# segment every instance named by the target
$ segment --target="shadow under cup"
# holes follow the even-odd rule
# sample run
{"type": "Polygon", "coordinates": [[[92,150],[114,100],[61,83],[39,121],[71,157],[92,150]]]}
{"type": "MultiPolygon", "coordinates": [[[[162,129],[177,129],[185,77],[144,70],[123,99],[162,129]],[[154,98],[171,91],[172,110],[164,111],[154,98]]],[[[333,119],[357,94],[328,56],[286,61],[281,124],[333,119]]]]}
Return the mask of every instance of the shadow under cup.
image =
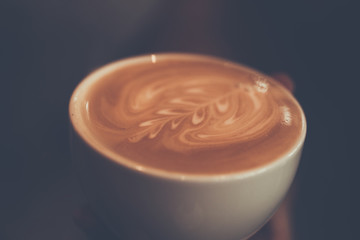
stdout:
{"type": "MultiPolygon", "coordinates": [[[[139,234],[146,239],[161,239],[232,240],[246,239],[254,233],[266,223],[276,210],[285,196],[294,178],[301,154],[306,132],[305,119],[303,130],[299,139],[289,152],[276,160],[257,168],[237,173],[208,175],[176,174],[164,171],[158,172],[129,166],[129,160],[124,158],[125,165],[115,160],[108,154],[92,144],[84,128],[79,111],[84,105],[81,92],[86,90],[84,83],[85,79],[82,83],[82,87],[75,90],[70,103],[71,136],[72,140],[71,144],[75,168],[81,184],[90,204],[110,229],[117,233],[120,237],[139,234]]],[[[129,60],[136,61],[137,57],[129,60]]],[[[98,71],[89,75],[98,74],[98,71]]]]}

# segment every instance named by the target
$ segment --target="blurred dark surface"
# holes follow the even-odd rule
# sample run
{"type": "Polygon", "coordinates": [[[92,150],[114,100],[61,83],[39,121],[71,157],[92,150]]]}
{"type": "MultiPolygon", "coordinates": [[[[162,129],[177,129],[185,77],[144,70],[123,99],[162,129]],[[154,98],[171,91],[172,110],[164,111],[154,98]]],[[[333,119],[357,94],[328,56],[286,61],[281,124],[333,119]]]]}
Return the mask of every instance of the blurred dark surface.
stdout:
{"type": "Polygon", "coordinates": [[[1,0],[0,5],[1,141],[0,190],[0,239],[86,239],[72,222],[72,212],[85,201],[72,173],[68,139],[68,127],[67,106],[72,91],[79,81],[93,69],[113,60],[133,55],[163,51],[180,51],[204,53],[232,59],[267,73],[286,72],[293,78],[296,85],[295,94],[305,111],[308,123],[308,133],[301,163],[296,180],[296,194],[293,212],[295,239],[358,239],[360,166],[359,139],[359,32],[360,18],[356,1],[325,0],[287,1],[283,0],[241,1],[230,1],[196,0],[192,1],[138,0],[133,1],[37,0],[1,0]]]}

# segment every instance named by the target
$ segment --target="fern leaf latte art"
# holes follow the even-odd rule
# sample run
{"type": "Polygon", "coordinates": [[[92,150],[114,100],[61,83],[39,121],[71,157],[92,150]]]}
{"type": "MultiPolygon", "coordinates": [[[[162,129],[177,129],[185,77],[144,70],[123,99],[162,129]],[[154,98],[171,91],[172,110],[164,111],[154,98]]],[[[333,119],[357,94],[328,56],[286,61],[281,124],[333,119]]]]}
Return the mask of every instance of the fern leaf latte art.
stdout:
{"type": "Polygon", "coordinates": [[[304,126],[304,118],[300,106],[291,94],[274,80],[249,68],[220,59],[195,55],[169,54],[143,56],[141,61],[135,61],[130,64],[113,63],[97,80],[93,82],[84,102],[83,113],[86,118],[86,126],[96,144],[118,156],[131,160],[136,166],[159,169],[172,172],[195,174],[219,174],[245,171],[271,162],[289,152],[298,141],[304,126]]]}

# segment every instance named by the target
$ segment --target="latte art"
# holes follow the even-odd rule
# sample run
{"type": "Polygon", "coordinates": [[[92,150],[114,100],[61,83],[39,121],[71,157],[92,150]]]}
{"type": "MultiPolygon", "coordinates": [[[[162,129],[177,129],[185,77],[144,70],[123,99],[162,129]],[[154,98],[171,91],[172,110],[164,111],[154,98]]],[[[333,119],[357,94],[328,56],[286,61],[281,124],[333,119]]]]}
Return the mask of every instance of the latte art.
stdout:
{"type": "Polygon", "coordinates": [[[140,166],[163,169],[170,171],[204,174],[215,172],[243,171],[270,162],[288,151],[294,144],[299,136],[303,126],[302,112],[295,99],[277,82],[266,76],[244,67],[211,58],[186,58],[174,55],[157,59],[155,54],[147,61],[117,68],[102,77],[91,89],[84,110],[88,118],[89,129],[104,146],[119,155],[130,159],[140,166]]]}
{"type": "MultiPolygon", "coordinates": [[[[197,148],[206,148],[253,140],[263,135],[278,123],[281,109],[271,106],[276,104],[270,94],[266,94],[263,89],[255,85],[232,82],[227,82],[222,79],[214,79],[210,81],[210,78],[198,79],[185,79],[179,82],[169,81],[165,78],[155,80],[149,85],[138,87],[134,86],[123,93],[124,101],[119,102],[112,106],[105,102],[103,107],[109,109],[113,108],[112,113],[121,115],[111,117],[119,119],[124,118],[133,120],[130,124],[134,126],[128,138],[129,142],[137,142],[145,138],[153,139],[159,137],[166,126],[170,129],[166,137],[162,136],[162,144],[169,149],[180,152],[197,148]],[[122,108],[128,110],[121,113],[122,108]]],[[[107,129],[115,134],[123,134],[117,129],[107,129]]]]}

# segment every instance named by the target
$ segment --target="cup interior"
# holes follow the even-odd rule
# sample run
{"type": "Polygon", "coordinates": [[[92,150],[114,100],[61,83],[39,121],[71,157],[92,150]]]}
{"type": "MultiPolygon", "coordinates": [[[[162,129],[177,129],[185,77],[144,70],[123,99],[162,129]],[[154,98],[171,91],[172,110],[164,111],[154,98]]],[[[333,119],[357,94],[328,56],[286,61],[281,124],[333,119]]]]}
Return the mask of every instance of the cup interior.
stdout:
{"type": "MultiPolygon", "coordinates": [[[[91,132],[88,128],[85,122],[87,115],[85,110],[88,108],[88,103],[86,100],[88,89],[105,75],[117,69],[133,65],[138,63],[155,62],[159,60],[171,58],[184,59],[201,59],[218,61],[221,60],[226,64],[234,64],[238,67],[249,68],[240,64],[234,63],[221,59],[203,55],[175,53],[165,53],[161,54],[155,54],[139,56],[121,60],[110,63],[94,71],[82,80],[73,92],[69,105],[69,115],[71,124],[74,131],[88,146],[109,161],[128,169],[128,170],[158,178],[180,181],[210,182],[225,181],[246,178],[253,176],[282,164],[290,159],[301,150],[306,136],[306,119],[302,110],[301,115],[303,125],[301,135],[296,143],[292,148],[276,160],[262,166],[249,170],[236,173],[203,175],[199,174],[176,173],[156,168],[141,166],[126,158],[115,153],[104,146],[91,132]]],[[[299,103],[295,100],[297,104],[299,103]]]]}

